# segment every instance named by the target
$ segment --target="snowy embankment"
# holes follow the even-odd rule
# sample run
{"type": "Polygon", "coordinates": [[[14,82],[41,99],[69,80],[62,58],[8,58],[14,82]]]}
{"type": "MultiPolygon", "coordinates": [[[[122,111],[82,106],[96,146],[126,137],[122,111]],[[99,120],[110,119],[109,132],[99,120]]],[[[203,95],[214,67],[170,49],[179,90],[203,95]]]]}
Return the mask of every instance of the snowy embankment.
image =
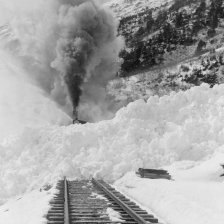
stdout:
{"type": "MultiPolygon", "coordinates": [[[[111,181],[117,180],[127,173],[141,167],[148,167],[155,168],[168,165],[177,181],[173,182],[161,181],[162,182],[148,181],[146,186],[150,191],[147,201],[136,193],[144,189],[135,181],[134,177],[127,178],[127,182],[137,190],[132,192],[126,186],[126,192],[151,208],[170,223],[175,223],[174,218],[178,216],[183,218],[183,223],[203,223],[199,219],[198,210],[202,215],[206,213],[207,223],[217,223],[224,220],[222,215],[223,211],[220,206],[219,199],[215,200],[218,196],[209,189],[214,187],[216,193],[222,196],[223,180],[219,176],[221,172],[220,163],[224,162],[224,85],[216,86],[212,89],[205,85],[193,88],[185,92],[175,93],[160,98],[155,96],[150,98],[147,103],[142,100],[137,101],[118,111],[114,119],[109,121],[105,121],[95,124],[59,126],[66,123],[70,120],[60,109],[37,88],[27,82],[23,75],[23,71],[12,62],[12,64],[5,54],[0,60],[0,126],[0,201],[3,202],[13,196],[21,194],[28,190],[35,189],[46,183],[53,183],[59,178],[65,175],[72,178],[88,178],[92,176],[101,177],[111,181]],[[205,181],[198,186],[204,190],[196,190],[204,196],[196,198],[192,192],[198,184],[193,182],[190,167],[194,167],[194,180],[205,181]],[[170,165],[179,162],[179,166],[187,166],[181,170],[170,165]],[[216,210],[214,214],[220,215],[218,219],[211,215],[212,207],[216,210]],[[174,212],[176,204],[180,205],[180,210],[174,212]],[[208,200],[213,206],[208,205],[204,200],[208,200]],[[185,188],[189,183],[189,193],[185,188]],[[211,192],[205,197],[206,191],[211,192]],[[180,180],[181,176],[187,178],[180,180]],[[190,214],[196,215],[190,218],[190,214]]],[[[0,212],[0,216],[6,220],[4,212],[0,212]]],[[[23,224],[27,222],[19,222],[23,224]]]]}
{"type": "MultiPolygon", "coordinates": [[[[44,94],[44,92],[32,84],[28,79],[25,72],[21,69],[21,65],[5,52],[1,51],[0,54],[0,168],[0,204],[6,199],[24,192],[24,191],[32,181],[26,181],[21,177],[26,175],[26,174],[31,167],[25,165],[27,164],[22,162],[21,158],[28,152],[16,146],[18,140],[23,136],[30,137],[22,133],[29,132],[29,129],[44,127],[55,125],[70,124],[70,119],[63,111],[59,109],[57,105],[44,94]],[[15,166],[16,165],[20,164],[20,170],[16,170],[15,166]],[[15,148],[8,148],[7,145],[15,146],[15,148]]],[[[32,159],[32,153],[33,149],[30,148],[30,159],[35,163],[35,158],[32,159]]],[[[35,180],[35,170],[33,170],[33,180],[35,180]]],[[[26,143],[25,138],[23,143],[26,143]]]]}
{"type": "Polygon", "coordinates": [[[29,186],[37,186],[46,182],[53,182],[55,178],[64,175],[75,178],[88,178],[92,176],[102,177],[109,180],[115,180],[121,177],[128,171],[135,170],[139,167],[158,167],[172,164],[173,162],[186,160],[197,161],[202,161],[207,159],[217,153],[223,153],[224,137],[223,139],[224,127],[224,84],[211,89],[207,86],[196,87],[186,92],[173,93],[169,96],[159,97],[151,97],[146,104],[143,100],[137,101],[118,111],[114,119],[110,121],[104,121],[96,124],[76,125],[72,125],[65,127],[56,126],[34,127],[25,128],[22,134],[13,141],[0,145],[1,160],[0,167],[2,171],[0,182],[1,190],[0,197],[4,196],[8,197],[14,193],[22,192],[29,186]],[[16,192],[13,186],[16,186],[16,192]]]}
{"type": "Polygon", "coordinates": [[[115,183],[116,188],[137,202],[140,206],[149,211],[149,213],[154,213],[161,222],[165,224],[167,223],[174,224],[209,224],[214,223],[221,224],[224,220],[224,208],[223,204],[224,192],[224,185],[223,178],[220,178],[220,174],[224,172],[219,165],[219,163],[224,161],[224,154],[220,154],[203,163],[190,161],[178,162],[167,168],[175,181],[142,179],[137,177],[134,173],[129,173],[115,183]]]}
{"type": "Polygon", "coordinates": [[[55,188],[51,188],[53,189],[47,191],[39,190],[35,190],[24,195],[16,198],[16,199],[11,200],[2,206],[0,208],[0,224],[39,224],[46,223],[46,219],[44,215],[46,215],[50,207],[49,202],[50,200],[56,192],[55,188]]]}

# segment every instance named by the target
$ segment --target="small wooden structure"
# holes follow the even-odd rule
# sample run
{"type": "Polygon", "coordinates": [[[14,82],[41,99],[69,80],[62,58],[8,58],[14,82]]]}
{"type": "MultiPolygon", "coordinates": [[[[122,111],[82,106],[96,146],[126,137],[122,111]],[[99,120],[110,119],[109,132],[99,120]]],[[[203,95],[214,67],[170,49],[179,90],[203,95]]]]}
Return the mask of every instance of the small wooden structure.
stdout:
{"type": "Polygon", "coordinates": [[[168,171],[160,169],[161,170],[155,169],[147,169],[139,168],[139,170],[135,173],[142,178],[157,179],[166,179],[171,180],[171,176],[168,172],[168,171]]]}

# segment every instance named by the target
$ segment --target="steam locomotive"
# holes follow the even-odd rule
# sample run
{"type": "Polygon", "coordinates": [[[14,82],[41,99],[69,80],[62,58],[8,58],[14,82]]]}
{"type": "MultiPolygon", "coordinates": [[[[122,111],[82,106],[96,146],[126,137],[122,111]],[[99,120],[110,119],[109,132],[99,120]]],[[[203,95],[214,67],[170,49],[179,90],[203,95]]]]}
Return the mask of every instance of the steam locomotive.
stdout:
{"type": "Polygon", "coordinates": [[[88,122],[81,120],[79,120],[78,117],[78,112],[77,108],[74,108],[73,111],[73,124],[85,124],[88,122]]]}

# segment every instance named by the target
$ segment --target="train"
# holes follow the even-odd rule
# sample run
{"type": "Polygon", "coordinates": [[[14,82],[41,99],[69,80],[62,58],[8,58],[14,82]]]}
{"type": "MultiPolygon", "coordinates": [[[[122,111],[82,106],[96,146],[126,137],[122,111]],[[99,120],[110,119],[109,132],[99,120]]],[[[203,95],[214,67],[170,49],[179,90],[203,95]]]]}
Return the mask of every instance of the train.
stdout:
{"type": "Polygon", "coordinates": [[[87,122],[88,121],[79,120],[78,117],[78,112],[77,108],[74,108],[73,111],[73,119],[72,123],[75,124],[86,124],[87,122]]]}

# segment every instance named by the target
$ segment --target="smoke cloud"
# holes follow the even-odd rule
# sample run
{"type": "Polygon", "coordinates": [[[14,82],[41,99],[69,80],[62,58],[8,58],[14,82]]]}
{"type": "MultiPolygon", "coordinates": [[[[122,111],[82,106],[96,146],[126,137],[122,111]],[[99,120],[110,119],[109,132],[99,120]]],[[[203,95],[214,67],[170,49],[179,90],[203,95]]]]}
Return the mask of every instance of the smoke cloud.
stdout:
{"type": "MultiPolygon", "coordinates": [[[[72,112],[72,106],[78,106],[83,119],[87,119],[93,121],[110,117],[117,108],[110,96],[107,95],[105,88],[109,80],[114,78],[119,67],[118,53],[124,44],[123,39],[117,36],[117,28],[118,24],[109,10],[100,5],[95,0],[69,0],[47,1],[39,0],[34,4],[27,0],[23,0],[25,7],[17,6],[17,12],[12,20],[11,16],[10,28],[13,34],[4,46],[17,55],[31,76],[52,98],[66,110],[72,112]]],[[[13,11],[11,7],[15,4],[2,4],[6,7],[13,11]]],[[[16,6],[19,4],[14,1],[16,6]]]]}

